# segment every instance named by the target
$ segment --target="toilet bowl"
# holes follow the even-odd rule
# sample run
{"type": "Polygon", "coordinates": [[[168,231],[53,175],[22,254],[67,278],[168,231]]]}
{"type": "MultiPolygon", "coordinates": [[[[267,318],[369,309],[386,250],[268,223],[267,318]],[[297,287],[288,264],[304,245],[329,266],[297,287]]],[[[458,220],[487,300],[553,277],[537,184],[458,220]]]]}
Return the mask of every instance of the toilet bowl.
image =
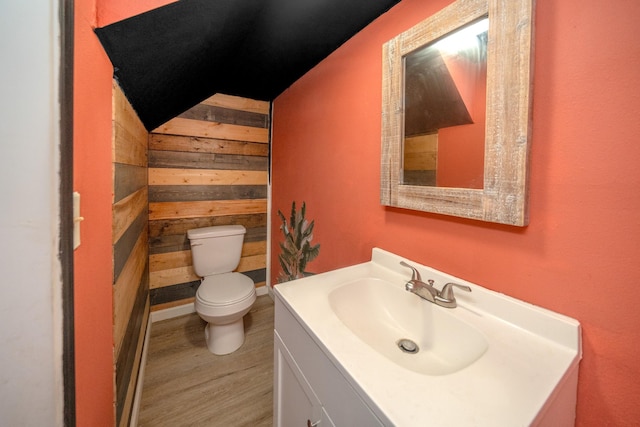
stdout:
{"type": "Polygon", "coordinates": [[[255,285],[251,279],[240,273],[225,273],[207,277],[201,283],[196,294],[195,308],[200,317],[208,323],[205,329],[205,338],[209,351],[215,354],[222,355],[234,352],[244,343],[244,317],[250,310],[256,299],[255,285]]]}
{"type": "Polygon", "coordinates": [[[215,354],[222,355],[234,352],[244,343],[244,316],[248,313],[256,299],[255,284],[249,277],[234,271],[239,264],[244,236],[246,229],[240,225],[218,226],[188,230],[187,234],[191,245],[193,265],[196,275],[203,277],[196,293],[195,304],[196,313],[207,323],[205,330],[205,339],[209,351],[215,354]]]}

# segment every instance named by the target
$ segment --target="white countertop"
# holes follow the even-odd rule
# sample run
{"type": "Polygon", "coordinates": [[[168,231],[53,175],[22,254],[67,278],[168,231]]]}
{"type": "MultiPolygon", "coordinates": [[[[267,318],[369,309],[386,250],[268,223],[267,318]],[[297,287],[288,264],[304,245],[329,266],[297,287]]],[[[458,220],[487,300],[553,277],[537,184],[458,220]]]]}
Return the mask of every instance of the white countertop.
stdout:
{"type": "MultiPolygon", "coordinates": [[[[374,247],[371,261],[353,266],[277,285],[276,294],[301,322],[308,332],[385,424],[401,426],[520,426],[538,424],[560,393],[561,387],[570,377],[577,377],[578,364],[581,357],[580,326],[576,320],[489,290],[374,247]],[[483,334],[489,344],[487,351],[475,362],[459,371],[446,375],[433,376],[414,372],[397,365],[374,350],[347,328],[331,309],[328,296],[332,290],[358,278],[375,277],[396,284],[403,289],[411,271],[398,265],[403,259],[413,265],[422,273],[423,279],[433,278],[438,289],[450,281],[470,286],[472,293],[457,292],[458,307],[453,309],[435,307],[440,310],[453,310],[459,319],[472,325],[483,334]]],[[[568,398],[569,404],[575,405],[575,399],[568,398]]]]}

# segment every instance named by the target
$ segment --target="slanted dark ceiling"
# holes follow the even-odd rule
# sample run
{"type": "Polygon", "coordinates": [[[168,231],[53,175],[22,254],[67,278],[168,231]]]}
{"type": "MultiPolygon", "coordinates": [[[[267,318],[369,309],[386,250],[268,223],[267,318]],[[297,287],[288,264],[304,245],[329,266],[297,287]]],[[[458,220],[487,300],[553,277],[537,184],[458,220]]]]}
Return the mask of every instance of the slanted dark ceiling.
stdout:
{"type": "Polygon", "coordinates": [[[98,29],[96,32],[114,67],[114,76],[147,129],[151,130],[180,114],[215,93],[221,93],[268,101],[272,100],[346,41],[401,0],[181,0],[165,6],[98,29]]]}

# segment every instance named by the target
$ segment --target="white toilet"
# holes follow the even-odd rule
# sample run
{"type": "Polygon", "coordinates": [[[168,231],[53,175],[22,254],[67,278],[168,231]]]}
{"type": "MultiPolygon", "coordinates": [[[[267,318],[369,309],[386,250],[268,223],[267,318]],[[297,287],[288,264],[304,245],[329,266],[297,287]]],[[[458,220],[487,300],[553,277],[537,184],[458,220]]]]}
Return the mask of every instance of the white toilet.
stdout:
{"type": "Polygon", "coordinates": [[[234,272],[240,261],[245,229],[243,225],[229,225],[208,227],[188,230],[187,235],[190,240],[193,266],[196,273],[202,280],[196,294],[195,308],[200,317],[207,322],[205,334],[208,349],[215,354],[222,355],[232,353],[244,343],[244,328],[243,317],[249,311],[256,299],[255,285],[250,278],[238,272],[234,272]]]}

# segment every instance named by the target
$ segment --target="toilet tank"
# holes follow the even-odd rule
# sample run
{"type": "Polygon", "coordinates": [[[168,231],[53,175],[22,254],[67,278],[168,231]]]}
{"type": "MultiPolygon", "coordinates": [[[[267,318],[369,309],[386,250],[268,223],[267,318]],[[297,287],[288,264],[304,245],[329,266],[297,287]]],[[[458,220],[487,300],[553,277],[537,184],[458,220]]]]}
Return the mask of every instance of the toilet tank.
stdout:
{"type": "Polygon", "coordinates": [[[241,225],[226,225],[224,226],[215,226],[188,230],[187,235],[190,241],[193,266],[197,275],[201,277],[230,272],[236,269],[240,261],[244,235],[246,231],[245,227],[241,225]]]}

